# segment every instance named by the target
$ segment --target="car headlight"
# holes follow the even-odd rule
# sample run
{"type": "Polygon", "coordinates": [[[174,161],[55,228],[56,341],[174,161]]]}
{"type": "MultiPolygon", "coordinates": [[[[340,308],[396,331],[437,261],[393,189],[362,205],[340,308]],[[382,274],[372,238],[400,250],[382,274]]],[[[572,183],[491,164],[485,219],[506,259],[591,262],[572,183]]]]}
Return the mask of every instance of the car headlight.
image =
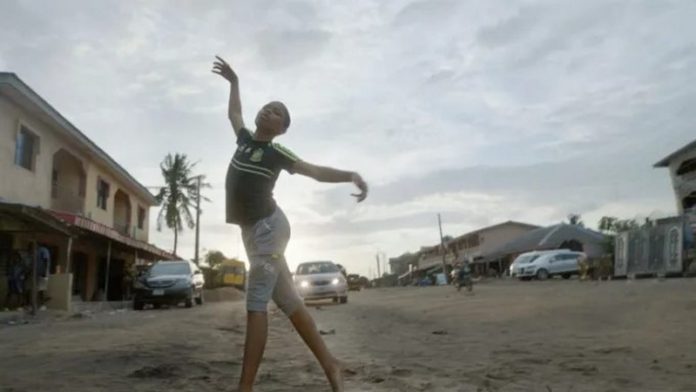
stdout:
{"type": "Polygon", "coordinates": [[[301,281],[300,283],[300,287],[302,288],[306,288],[309,287],[309,282],[305,281],[301,281]]]}
{"type": "Polygon", "coordinates": [[[332,285],[338,285],[340,282],[341,281],[337,278],[334,278],[332,281],[332,285]]]}

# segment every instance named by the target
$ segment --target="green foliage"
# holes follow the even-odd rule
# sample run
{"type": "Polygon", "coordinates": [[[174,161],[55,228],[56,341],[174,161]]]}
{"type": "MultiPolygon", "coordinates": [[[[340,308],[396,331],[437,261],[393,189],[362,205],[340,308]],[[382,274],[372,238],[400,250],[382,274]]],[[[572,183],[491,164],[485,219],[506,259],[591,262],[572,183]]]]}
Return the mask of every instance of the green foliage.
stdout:
{"type": "MultiPolygon", "coordinates": [[[[173,155],[169,153],[160,165],[165,185],[161,187],[155,198],[161,208],[157,220],[157,230],[161,231],[163,224],[174,231],[175,236],[173,252],[176,254],[179,232],[183,231],[185,225],[189,228],[194,228],[195,222],[191,210],[196,208],[196,203],[199,196],[198,191],[197,176],[192,173],[196,163],[190,163],[186,155],[177,153],[173,155]]],[[[201,182],[201,188],[209,187],[209,184],[201,182]]],[[[200,200],[208,200],[202,196],[200,200]]]]}

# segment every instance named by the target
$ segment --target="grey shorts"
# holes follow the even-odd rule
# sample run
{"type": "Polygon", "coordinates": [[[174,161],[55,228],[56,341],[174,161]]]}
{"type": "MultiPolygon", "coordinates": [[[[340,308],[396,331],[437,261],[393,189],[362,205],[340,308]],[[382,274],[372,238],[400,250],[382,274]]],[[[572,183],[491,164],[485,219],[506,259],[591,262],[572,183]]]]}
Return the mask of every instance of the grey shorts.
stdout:
{"type": "Polygon", "coordinates": [[[242,235],[244,244],[250,264],[246,297],[248,311],[266,312],[268,303],[271,298],[284,313],[289,316],[293,314],[303,302],[296,289],[291,274],[284,256],[284,252],[290,237],[290,225],[285,215],[281,209],[277,207],[274,213],[268,217],[260,220],[252,225],[242,226],[242,235]]]}

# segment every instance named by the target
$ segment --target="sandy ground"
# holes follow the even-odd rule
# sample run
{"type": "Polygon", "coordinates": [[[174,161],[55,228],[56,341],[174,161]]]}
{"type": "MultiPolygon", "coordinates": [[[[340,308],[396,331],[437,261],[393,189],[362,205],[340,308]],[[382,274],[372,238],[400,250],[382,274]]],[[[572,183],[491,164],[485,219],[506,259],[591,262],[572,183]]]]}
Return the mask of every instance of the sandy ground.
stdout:
{"type": "MultiPolygon", "coordinates": [[[[351,293],[349,305],[324,304],[311,310],[321,330],[335,332],[324,337],[335,354],[346,362],[351,371],[345,376],[348,391],[540,391],[544,392],[617,391],[696,391],[696,280],[690,279],[582,283],[577,281],[520,282],[498,282],[476,285],[474,296],[456,292],[450,287],[382,289],[351,293]]],[[[244,327],[243,302],[218,302],[191,309],[172,309],[102,313],[79,319],[47,319],[26,325],[0,325],[0,391],[232,391],[240,369],[244,327]]],[[[282,314],[274,310],[271,317],[270,340],[257,384],[257,391],[329,391],[318,366],[282,314]]]]}

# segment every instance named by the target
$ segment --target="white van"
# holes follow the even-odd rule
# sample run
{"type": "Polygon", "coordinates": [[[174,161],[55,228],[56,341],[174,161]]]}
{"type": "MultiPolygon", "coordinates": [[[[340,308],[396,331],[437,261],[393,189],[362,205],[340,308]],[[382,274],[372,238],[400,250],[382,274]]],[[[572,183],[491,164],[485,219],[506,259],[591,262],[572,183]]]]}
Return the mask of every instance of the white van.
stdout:
{"type": "Polygon", "coordinates": [[[559,250],[543,251],[535,251],[522,254],[517,257],[510,266],[510,275],[518,278],[522,280],[528,280],[534,278],[541,280],[554,276],[559,275],[565,279],[569,278],[573,275],[579,273],[579,268],[578,261],[581,256],[585,256],[584,252],[577,252],[564,249],[559,250]]]}

